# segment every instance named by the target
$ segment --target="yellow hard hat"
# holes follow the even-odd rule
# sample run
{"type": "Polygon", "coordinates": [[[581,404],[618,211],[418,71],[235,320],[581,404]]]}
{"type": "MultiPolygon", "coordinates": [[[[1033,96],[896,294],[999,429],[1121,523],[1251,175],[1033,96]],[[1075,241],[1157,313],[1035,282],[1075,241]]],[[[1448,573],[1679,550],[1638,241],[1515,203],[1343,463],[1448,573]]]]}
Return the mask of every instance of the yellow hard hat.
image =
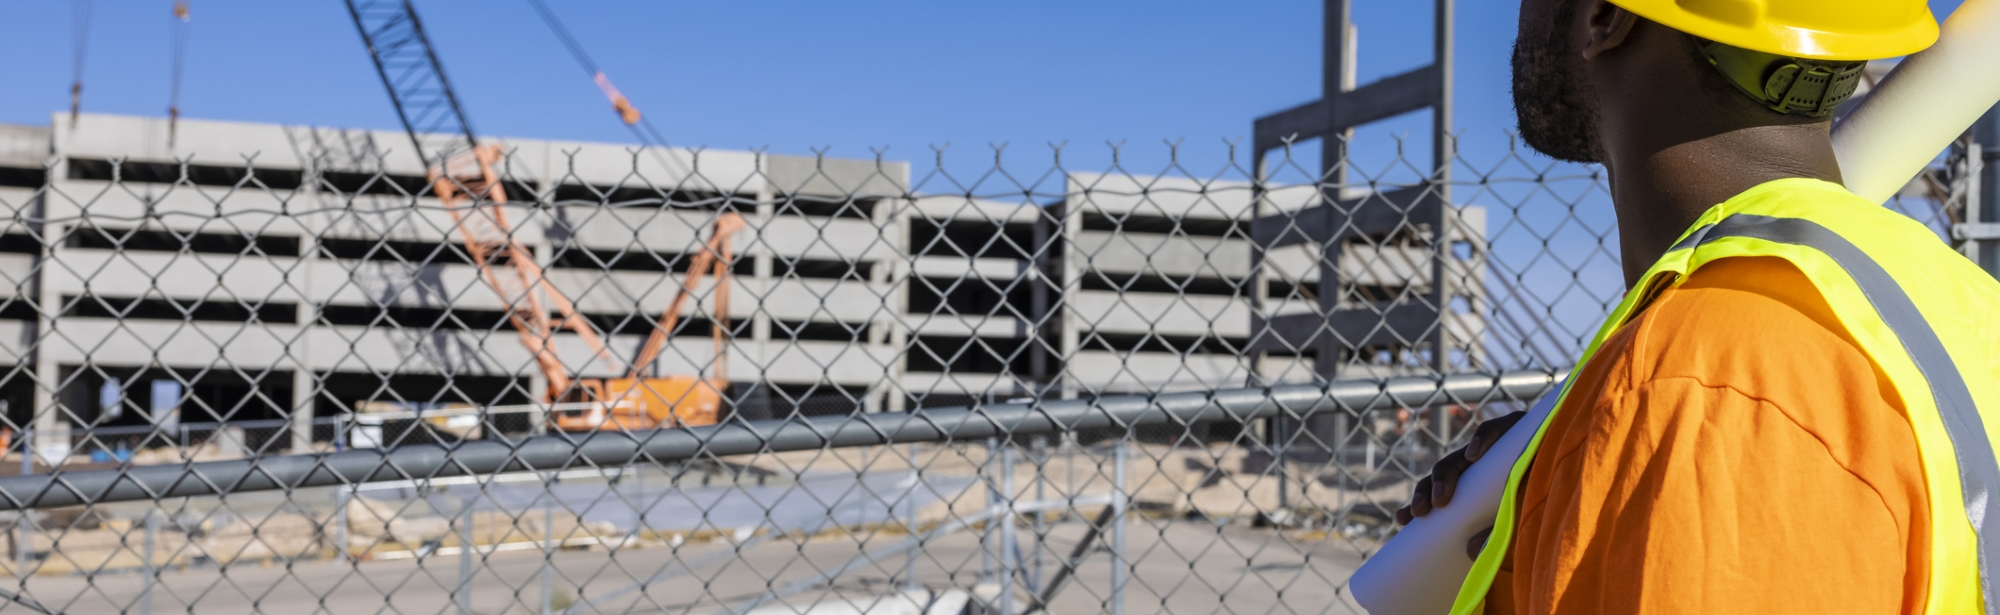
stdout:
{"type": "Polygon", "coordinates": [[[1925,0],[1608,0],[1637,15],[1688,34],[1737,47],[1791,57],[1837,61],[1874,60],[1908,55],[1929,47],[1938,38],[1939,28],[1925,0]]]}

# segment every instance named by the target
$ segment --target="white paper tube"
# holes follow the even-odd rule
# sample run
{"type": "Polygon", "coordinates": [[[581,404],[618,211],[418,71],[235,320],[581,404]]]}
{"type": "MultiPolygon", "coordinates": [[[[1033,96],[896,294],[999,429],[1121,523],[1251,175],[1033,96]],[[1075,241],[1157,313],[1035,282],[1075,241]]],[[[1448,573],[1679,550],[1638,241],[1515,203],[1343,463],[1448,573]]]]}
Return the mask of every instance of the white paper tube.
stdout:
{"type": "Polygon", "coordinates": [[[1476,534],[1492,525],[1510,469],[1524,450],[1536,427],[1548,417],[1562,388],[1560,384],[1542,399],[1476,462],[1462,474],[1451,503],[1411,522],[1350,577],[1349,588],[1357,602],[1372,615],[1442,615],[1448,611],[1473,563],[1466,553],[1466,545],[1476,534]]]}
{"type": "Polygon", "coordinates": [[[1846,186],[1856,194],[1881,204],[1897,193],[1956,138],[2000,100],[2000,0],[1965,0],[1943,23],[1939,41],[1927,50],[1908,57],[1835,125],[1832,138],[1846,186]]]}

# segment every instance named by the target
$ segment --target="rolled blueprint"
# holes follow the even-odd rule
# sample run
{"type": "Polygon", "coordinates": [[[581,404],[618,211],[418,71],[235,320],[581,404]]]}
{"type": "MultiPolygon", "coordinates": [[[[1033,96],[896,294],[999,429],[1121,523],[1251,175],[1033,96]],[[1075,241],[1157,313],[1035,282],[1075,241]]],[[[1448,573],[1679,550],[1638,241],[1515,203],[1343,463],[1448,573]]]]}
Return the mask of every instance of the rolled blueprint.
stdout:
{"type": "Polygon", "coordinates": [[[1466,545],[1476,534],[1492,525],[1508,475],[1537,428],[1551,411],[1563,386],[1559,385],[1535,404],[1519,422],[1461,474],[1452,502],[1412,521],[1350,577],[1349,588],[1357,602],[1372,615],[1442,615],[1448,612],[1473,562],[1466,554],[1466,545]]]}
{"type": "Polygon", "coordinates": [[[1966,0],[1943,22],[1939,41],[1928,49],[1905,59],[1834,126],[1833,141],[1846,186],[1857,195],[1882,203],[1898,192],[1956,138],[2000,100],[2000,0],[1966,0]]]}

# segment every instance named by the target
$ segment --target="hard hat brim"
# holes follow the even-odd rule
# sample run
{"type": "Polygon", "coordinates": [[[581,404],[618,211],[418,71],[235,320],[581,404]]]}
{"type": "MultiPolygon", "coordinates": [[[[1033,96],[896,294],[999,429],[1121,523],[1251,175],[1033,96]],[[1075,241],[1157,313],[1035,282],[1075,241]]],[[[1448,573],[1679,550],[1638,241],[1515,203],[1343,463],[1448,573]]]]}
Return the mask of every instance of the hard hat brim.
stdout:
{"type": "Polygon", "coordinates": [[[1864,32],[1833,32],[1771,19],[1746,20],[1754,23],[1736,23],[1716,19],[1683,9],[1676,0],[1612,0],[1615,4],[1645,18],[1682,32],[1728,45],[1785,56],[1832,61],[1851,61],[1885,59],[1909,55],[1927,48],[1936,42],[1940,33],[1938,23],[1926,7],[1922,11],[1922,16],[1907,23],[1864,32]]]}

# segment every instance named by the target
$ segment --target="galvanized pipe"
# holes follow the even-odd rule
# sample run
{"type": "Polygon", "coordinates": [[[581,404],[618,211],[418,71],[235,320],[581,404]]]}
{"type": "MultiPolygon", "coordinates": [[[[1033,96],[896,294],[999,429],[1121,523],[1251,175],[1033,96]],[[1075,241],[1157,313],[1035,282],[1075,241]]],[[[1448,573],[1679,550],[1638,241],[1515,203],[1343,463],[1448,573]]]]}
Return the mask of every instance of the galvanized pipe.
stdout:
{"type": "Polygon", "coordinates": [[[1338,410],[1353,412],[1396,407],[1415,408],[1537,398],[1567,373],[1532,370],[1506,373],[1337,381],[1324,385],[1299,385],[944,408],[907,413],[885,413],[746,421],[683,429],[548,435],[515,440],[496,440],[256,458],[0,478],[0,510],[53,507],[406,480],[600,466],[621,466],[636,462],[676,462],[697,457],[977,439],[1196,421],[1242,421],[1279,416],[1294,418],[1338,410]]]}

